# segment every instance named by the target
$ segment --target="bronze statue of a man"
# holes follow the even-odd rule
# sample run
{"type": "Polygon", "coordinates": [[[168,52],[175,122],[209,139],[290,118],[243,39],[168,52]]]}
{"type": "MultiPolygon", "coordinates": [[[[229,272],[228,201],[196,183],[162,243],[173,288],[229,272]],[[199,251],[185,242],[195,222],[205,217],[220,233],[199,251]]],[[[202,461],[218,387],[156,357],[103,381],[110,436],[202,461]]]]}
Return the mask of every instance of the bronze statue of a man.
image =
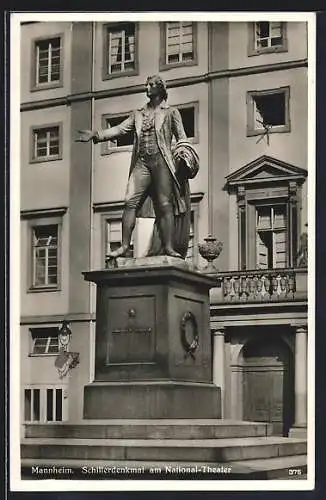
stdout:
{"type": "Polygon", "coordinates": [[[171,107],[167,104],[167,93],[165,83],[159,75],[147,77],[146,86],[146,93],[149,100],[143,107],[132,112],[128,118],[118,125],[111,128],[95,131],[81,130],[77,141],[84,142],[91,140],[95,143],[111,140],[130,131],[134,131],[134,144],[125,199],[124,211],[122,221],[122,246],[109,254],[108,258],[113,258],[126,255],[130,247],[132,233],[135,225],[136,217],[155,217],[155,223],[149,255],[165,254],[171,256],[185,258],[188,246],[190,223],[190,196],[188,179],[191,175],[186,167],[194,163],[193,159],[197,160],[196,153],[187,139],[184,129],[181,116],[177,108],[171,107]],[[178,150],[172,151],[172,139],[174,135],[180,146],[178,150]]]}

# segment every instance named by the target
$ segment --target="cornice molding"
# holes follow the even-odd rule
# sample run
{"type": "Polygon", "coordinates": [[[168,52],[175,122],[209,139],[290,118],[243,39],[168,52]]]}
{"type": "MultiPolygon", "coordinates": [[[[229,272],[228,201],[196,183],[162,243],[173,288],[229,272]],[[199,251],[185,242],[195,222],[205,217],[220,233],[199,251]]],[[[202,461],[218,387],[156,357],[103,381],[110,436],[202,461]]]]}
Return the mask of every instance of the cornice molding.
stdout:
{"type": "Polygon", "coordinates": [[[69,207],[63,207],[48,208],[42,209],[33,209],[21,210],[20,215],[21,219],[37,218],[46,217],[51,217],[60,216],[64,215],[67,211],[69,207]]]}
{"type": "Polygon", "coordinates": [[[123,210],[124,206],[124,201],[120,200],[119,201],[103,202],[97,202],[93,203],[93,210],[95,213],[100,212],[104,212],[112,210],[112,211],[117,210],[123,210]]]}
{"type": "MultiPolygon", "coordinates": [[[[193,85],[203,83],[207,83],[215,79],[239,77],[249,75],[294,69],[308,66],[308,59],[301,59],[299,60],[287,61],[277,63],[243,67],[213,71],[196,76],[192,76],[170,80],[166,80],[167,88],[175,88],[193,85]]],[[[94,99],[96,100],[142,93],[144,90],[144,85],[140,84],[118,88],[114,88],[91,92],[85,92],[76,94],[72,94],[58,98],[48,99],[22,103],[20,109],[22,112],[59,106],[68,106],[76,102],[94,99]]]]}
{"type": "Polygon", "coordinates": [[[69,314],[49,315],[31,315],[21,316],[20,323],[22,325],[48,324],[56,324],[60,323],[64,320],[71,322],[92,322],[96,320],[96,316],[95,313],[67,313],[69,314]]]}

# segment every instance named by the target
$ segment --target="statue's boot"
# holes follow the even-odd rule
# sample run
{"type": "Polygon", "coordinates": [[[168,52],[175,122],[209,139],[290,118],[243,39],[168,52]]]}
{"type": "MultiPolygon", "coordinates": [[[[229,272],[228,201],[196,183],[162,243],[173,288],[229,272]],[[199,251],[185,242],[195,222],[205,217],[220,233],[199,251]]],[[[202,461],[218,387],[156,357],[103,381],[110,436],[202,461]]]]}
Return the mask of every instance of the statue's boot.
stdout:
{"type": "Polygon", "coordinates": [[[126,255],[130,247],[131,238],[133,230],[135,226],[136,216],[136,210],[129,208],[125,208],[122,219],[122,245],[116,250],[108,253],[107,258],[110,259],[121,257],[126,255]]]}
{"type": "Polygon", "coordinates": [[[183,258],[180,253],[174,250],[172,240],[173,242],[174,228],[174,217],[172,208],[170,205],[166,205],[161,208],[161,214],[159,226],[160,228],[161,236],[164,252],[166,255],[179,258],[183,258]]]}

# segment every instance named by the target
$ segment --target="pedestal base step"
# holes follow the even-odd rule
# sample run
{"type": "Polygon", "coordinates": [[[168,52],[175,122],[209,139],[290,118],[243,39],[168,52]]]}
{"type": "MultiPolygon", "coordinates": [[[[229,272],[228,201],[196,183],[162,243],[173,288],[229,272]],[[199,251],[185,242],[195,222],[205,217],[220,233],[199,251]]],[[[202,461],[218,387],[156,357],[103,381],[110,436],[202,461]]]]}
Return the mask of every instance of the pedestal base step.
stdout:
{"type": "Polygon", "coordinates": [[[156,419],[167,418],[171,419],[178,418],[182,419],[189,418],[205,419],[220,418],[221,414],[221,403],[220,388],[213,384],[207,383],[168,381],[121,382],[94,382],[84,387],[84,419],[156,419]]]}
{"type": "Polygon", "coordinates": [[[238,438],[267,436],[272,434],[272,425],[268,423],[239,421],[223,419],[160,419],[118,420],[113,419],[109,420],[85,420],[81,422],[60,422],[48,424],[41,424],[35,423],[25,424],[25,438],[67,438],[72,439],[76,438],[83,439],[164,439],[201,439],[238,438]]]}
{"type": "Polygon", "coordinates": [[[98,460],[133,460],[146,461],[150,460],[157,461],[194,461],[224,462],[278,457],[294,455],[306,455],[307,447],[306,440],[269,436],[267,437],[216,439],[170,439],[166,440],[156,439],[96,439],[26,438],[22,441],[21,450],[21,458],[43,458],[56,460],[63,459],[98,460]]]}
{"type": "Polygon", "coordinates": [[[55,477],[61,479],[89,480],[103,479],[107,480],[114,479],[149,480],[161,479],[170,480],[196,480],[210,479],[223,480],[284,479],[307,479],[307,455],[298,455],[263,459],[235,461],[220,464],[215,462],[179,462],[171,461],[163,463],[159,461],[134,461],[126,460],[117,462],[113,461],[88,460],[87,464],[77,459],[55,459],[55,465],[52,459],[22,459],[22,479],[51,479],[55,477]]]}

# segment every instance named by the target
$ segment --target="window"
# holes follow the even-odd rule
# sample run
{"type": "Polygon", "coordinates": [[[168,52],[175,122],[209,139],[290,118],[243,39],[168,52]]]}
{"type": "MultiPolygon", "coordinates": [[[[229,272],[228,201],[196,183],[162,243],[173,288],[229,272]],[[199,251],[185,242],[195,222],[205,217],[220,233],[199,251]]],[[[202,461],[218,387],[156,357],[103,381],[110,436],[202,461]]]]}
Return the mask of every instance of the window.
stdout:
{"type": "Polygon", "coordinates": [[[24,389],[24,422],[39,422],[44,423],[56,421],[62,421],[67,419],[66,412],[67,401],[66,390],[64,386],[59,387],[53,386],[44,387],[45,386],[31,387],[24,389]]]}
{"type": "Polygon", "coordinates": [[[182,105],[177,107],[181,115],[182,120],[185,132],[188,139],[193,139],[194,142],[199,142],[198,131],[198,103],[193,104],[188,104],[182,105]]]}
{"type": "Polygon", "coordinates": [[[33,271],[32,286],[35,287],[56,287],[58,283],[58,227],[57,223],[52,225],[39,225],[32,228],[32,253],[33,271]]]}
{"type": "Polygon", "coordinates": [[[249,55],[256,55],[264,53],[287,51],[286,23],[282,22],[256,22],[251,24],[251,41],[249,49],[249,55]]]}
{"type": "Polygon", "coordinates": [[[105,63],[105,69],[103,77],[104,79],[125,74],[130,74],[134,75],[137,71],[137,42],[136,23],[121,24],[123,23],[113,26],[104,25],[104,30],[105,63]]]}
{"type": "Polygon", "coordinates": [[[35,73],[33,79],[33,87],[37,89],[43,88],[47,88],[60,85],[62,78],[62,36],[58,36],[53,38],[34,41],[35,47],[34,55],[35,59],[34,68],[35,73]]]}
{"type": "Polygon", "coordinates": [[[35,355],[56,354],[59,352],[58,328],[54,327],[47,327],[45,328],[31,328],[30,330],[32,338],[32,344],[31,355],[35,355]]]}
{"type": "Polygon", "coordinates": [[[24,394],[25,398],[24,399],[24,421],[40,421],[40,389],[25,389],[24,394]]]}
{"type": "Polygon", "coordinates": [[[162,23],[161,28],[161,48],[160,69],[166,69],[181,65],[197,64],[197,49],[196,45],[197,41],[197,27],[196,23],[185,21],[182,22],[174,22],[162,23]]]}
{"type": "Polygon", "coordinates": [[[25,243],[26,253],[26,261],[25,265],[26,269],[27,287],[28,292],[46,292],[59,291],[61,284],[61,257],[62,237],[63,217],[67,210],[67,207],[56,207],[47,209],[31,210],[25,210],[21,211],[21,221],[27,232],[27,239],[25,243]]]}
{"type": "MultiPolygon", "coordinates": [[[[130,151],[133,144],[134,139],[134,135],[132,131],[115,139],[107,141],[102,144],[102,154],[107,154],[112,152],[121,151],[130,151]]],[[[129,117],[129,113],[125,114],[113,115],[104,115],[102,120],[103,128],[110,128],[120,124],[123,121],[129,117]]]]}
{"type": "Polygon", "coordinates": [[[256,207],[256,236],[257,252],[256,267],[262,269],[285,268],[287,265],[287,239],[286,235],[287,229],[287,212],[285,204],[272,206],[264,205],[256,207]]]}
{"type": "MultiPolygon", "coordinates": [[[[106,219],[105,222],[105,259],[109,253],[116,250],[121,246],[122,242],[122,222],[121,218],[119,219],[106,219]]],[[[133,257],[134,249],[134,240],[135,232],[134,230],[130,247],[129,257],[133,257]]]]}
{"type": "Polygon", "coordinates": [[[62,136],[61,125],[50,125],[52,126],[32,127],[32,134],[31,162],[41,162],[61,159],[62,157],[61,145],[62,141],[62,136]]]}
{"type": "Polygon", "coordinates": [[[116,250],[121,246],[122,240],[122,222],[120,221],[113,221],[107,220],[106,225],[106,256],[110,251],[114,251],[116,250]]]}
{"type": "Polygon", "coordinates": [[[289,87],[263,91],[249,91],[247,101],[248,105],[247,128],[247,136],[260,135],[267,135],[267,139],[270,133],[283,132],[290,132],[289,101],[289,95],[290,97],[289,87]]]}

